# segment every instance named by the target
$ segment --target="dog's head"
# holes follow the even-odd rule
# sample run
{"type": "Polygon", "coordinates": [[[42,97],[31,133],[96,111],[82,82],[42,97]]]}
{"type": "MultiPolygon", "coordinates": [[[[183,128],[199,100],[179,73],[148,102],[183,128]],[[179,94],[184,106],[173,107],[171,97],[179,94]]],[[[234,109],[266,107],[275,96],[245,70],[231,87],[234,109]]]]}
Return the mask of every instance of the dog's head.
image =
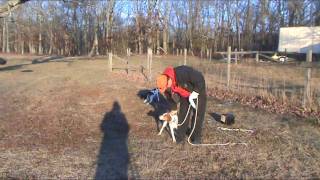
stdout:
{"type": "Polygon", "coordinates": [[[161,115],[160,114],[159,119],[165,121],[169,121],[167,122],[171,121],[172,117],[171,119],[170,113],[165,113],[161,115]]]}

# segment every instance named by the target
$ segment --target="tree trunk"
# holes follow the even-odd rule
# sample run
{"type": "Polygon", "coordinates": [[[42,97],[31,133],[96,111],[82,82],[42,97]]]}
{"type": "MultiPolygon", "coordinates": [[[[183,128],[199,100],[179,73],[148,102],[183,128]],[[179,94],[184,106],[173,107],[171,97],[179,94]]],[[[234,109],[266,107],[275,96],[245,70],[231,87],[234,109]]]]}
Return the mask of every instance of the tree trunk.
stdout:
{"type": "MultiPolygon", "coordinates": [[[[241,49],[241,40],[240,33],[240,29],[239,20],[240,22],[239,17],[239,13],[237,9],[236,16],[236,25],[237,37],[237,41],[238,49],[241,49]]],[[[238,8],[238,4],[237,2],[237,6],[238,8]]]]}
{"type": "Polygon", "coordinates": [[[164,21],[163,36],[163,48],[166,53],[168,53],[168,35],[169,35],[168,31],[168,27],[169,13],[169,1],[165,1],[165,14],[164,21]]]}
{"type": "Polygon", "coordinates": [[[25,43],[23,39],[21,42],[21,53],[23,56],[24,52],[24,45],[25,43]]]}
{"type": "MultiPolygon", "coordinates": [[[[188,27],[187,31],[188,37],[187,36],[189,43],[189,48],[192,54],[193,54],[193,35],[192,37],[193,31],[192,32],[193,26],[193,22],[194,24],[193,20],[192,11],[193,7],[192,2],[191,0],[188,1],[189,7],[189,13],[187,19],[187,27],[188,27]]],[[[188,48],[187,44],[186,43],[185,47],[188,48]]]]}
{"type": "Polygon", "coordinates": [[[3,18],[3,23],[2,38],[2,52],[5,52],[6,50],[6,18],[3,18]]]}
{"type": "Polygon", "coordinates": [[[288,1],[287,4],[288,2],[289,17],[289,27],[292,26],[294,26],[294,22],[295,18],[296,9],[295,5],[293,1],[288,1]]]}
{"type": "Polygon", "coordinates": [[[172,39],[172,55],[174,55],[176,47],[176,36],[174,35],[172,39]]]}
{"type": "Polygon", "coordinates": [[[31,39],[29,42],[29,53],[34,54],[35,54],[35,48],[33,43],[31,39]]]}
{"type": "Polygon", "coordinates": [[[97,16],[97,20],[95,28],[94,40],[93,45],[89,54],[90,57],[97,55],[99,55],[98,48],[99,43],[98,42],[98,31],[99,25],[98,18],[97,16]]]}
{"type": "Polygon", "coordinates": [[[30,0],[6,0],[6,3],[0,6],[0,18],[6,17],[6,16],[10,15],[11,11],[16,9],[17,8],[22,4],[30,0]]]}
{"type": "Polygon", "coordinates": [[[221,22],[220,29],[221,27],[220,36],[221,41],[220,39],[220,43],[221,42],[220,48],[224,50],[225,48],[225,41],[224,37],[225,29],[226,28],[224,24],[224,4],[222,4],[222,9],[221,7],[222,13],[221,18],[221,22]]]}
{"type": "Polygon", "coordinates": [[[261,28],[260,33],[261,31],[261,44],[259,49],[263,49],[266,45],[266,22],[265,24],[267,13],[267,0],[261,0],[261,11],[259,16],[260,18],[261,28]]]}
{"type": "Polygon", "coordinates": [[[77,16],[77,3],[73,3],[73,7],[72,5],[73,10],[72,21],[73,25],[72,23],[73,28],[72,39],[72,44],[71,53],[74,55],[79,55],[79,49],[80,45],[79,40],[79,30],[77,24],[78,19],[77,16]]]}
{"type": "Polygon", "coordinates": [[[168,35],[167,30],[164,30],[163,33],[163,51],[164,49],[165,53],[168,53],[168,39],[167,41],[168,37],[167,39],[168,35]]]}
{"type": "Polygon", "coordinates": [[[142,34],[143,33],[139,32],[138,40],[139,54],[141,55],[143,53],[142,40],[142,34]]]}
{"type": "Polygon", "coordinates": [[[115,2],[114,0],[110,0],[108,3],[107,13],[106,17],[107,21],[106,25],[105,29],[106,27],[106,41],[108,50],[111,50],[112,48],[112,32],[113,18],[115,2]]]}
{"type": "Polygon", "coordinates": [[[245,22],[244,35],[245,36],[244,43],[243,43],[246,49],[251,49],[252,46],[250,45],[252,42],[252,33],[251,35],[252,31],[252,23],[251,18],[252,20],[252,15],[253,15],[251,11],[252,11],[251,6],[251,0],[248,0],[247,2],[247,6],[245,22]]]}
{"type": "Polygon", "coordinates": [[[18,45],[18,51],[16,52],[19,52],[20,50],[21,54],[24,54],[24,45],[23,32],[22,28],[18,25],[20,24],[16,25],[18,26],[17,30],[18,29],[17,33],[18,35],[17,47],[18,45]]]}
{"type": "Polygon", "coordinates": [[[147,35],[147,47],[152,47],[152,31],[153,21],[152,17],[154,8],[156,4],[153,0],[148,0],[148,4],[147,21],[147,25],[146,29],[147,35]]]}
{"type": "Polygon", "coordinates": [[[156,45],[156,54],[159,55],[160,53],[160,31],[158,26],[157,30],[156,45]]]}
{"type": "Polygon", "coordinates": [[[314,5],[315,7],[310,9],[313,9],[310,12],[311,16],[310,14],[310,22],[311,22],[310,24],[314,26],[319,26],[320,24],[320,2],[318,1],[314,1],[314,5]]]}
{"type": "Polygon", "coordinates": [[[50,41],[49,45],[50,45],[48,54],[52,55],[53,53],[53,44],[54,46],[53,42],[54,44],[53,39],[53,34],[52,25],[50,25],[50,31],[49,29],[50,33],[50,41]]]}
{"type": "Polygon", "coordinates": [[[84,43],[83,47],[85,54],[88,54],[89,49],[88,46],[88,41],[89,43],[88,37],[89,31],[89,27],[88,23],[89,25],[89,20],[87,19],[89,19],[87,14],[86,13],[85,19],[85,23],[84,27],[85,25],[84,32],[84,38],[83,36],[84,43]]]}
{"type": "Polygon", "coordinates": [[[38,50],[38,54],[41,55],[43,54],[42,39],[42,31],[41,33],[42,29],[42,21],[40,16],[39,18],[39,38],[38,42],[39,42],[38,50]]]}
{"type": "Polygon", "coordinates": [[[138,35],[137,39],[138,37],[137,42],[137,46],[136,50],[138,50],[138,53],[141,55],[143,53],[142,42],[142,34],[141,29],[140,25],[141,27],[140,17],[139,13],[137,13],[136,18],[136,34],[138,35]]]}
{"type": "Polygon", "coordinates": [[[6,52],[9,53],[10,53],[10,46],[9,39],[10,41],[9,36],[10,36],[9,31],[10,33],[9,28],[8,22],[7,20],[5,24],[6,28],[6,52]]]}

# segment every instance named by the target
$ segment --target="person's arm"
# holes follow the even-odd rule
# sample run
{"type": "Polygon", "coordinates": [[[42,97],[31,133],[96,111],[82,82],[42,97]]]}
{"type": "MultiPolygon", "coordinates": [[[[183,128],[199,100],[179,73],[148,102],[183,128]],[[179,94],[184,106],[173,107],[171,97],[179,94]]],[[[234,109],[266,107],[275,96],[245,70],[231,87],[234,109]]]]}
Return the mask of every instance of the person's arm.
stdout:
{"type": "Polygon", "coordinates": [[[165,93],[164,94],[167,101],[169,105],[170,110],[177,110],[177,104],[178,104],[180,100],[180,96],[179,95],[175,93],[173,94],[169,91],[165,91],[165,93]]]}

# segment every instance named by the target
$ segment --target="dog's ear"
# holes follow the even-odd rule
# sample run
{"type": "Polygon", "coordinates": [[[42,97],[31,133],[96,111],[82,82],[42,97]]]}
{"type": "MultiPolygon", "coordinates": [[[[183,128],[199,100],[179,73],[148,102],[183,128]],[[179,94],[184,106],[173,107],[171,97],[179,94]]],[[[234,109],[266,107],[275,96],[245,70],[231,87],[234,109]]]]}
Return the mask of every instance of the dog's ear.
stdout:
{"type": "Polygon", "coordinates": [[[164,114],[162,115],[160,115],[159,118],[160,120],[164,120],[164,114]]]}
{"type": "Polygon", "coordinates": [[[166,121],[171,121],[171,118],[170,113],[165,113],[159,116],[160,121],[161,120],[166,121]]]}

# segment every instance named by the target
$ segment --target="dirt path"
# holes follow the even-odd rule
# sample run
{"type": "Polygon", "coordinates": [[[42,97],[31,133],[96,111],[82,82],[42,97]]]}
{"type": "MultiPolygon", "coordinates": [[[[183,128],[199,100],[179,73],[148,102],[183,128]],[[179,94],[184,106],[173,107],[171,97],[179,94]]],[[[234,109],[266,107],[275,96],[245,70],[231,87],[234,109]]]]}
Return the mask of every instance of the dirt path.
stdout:
{"type": "MultiPolygon", "coordinates": [[[[262,178],[314,178],[320,176],[320,135],[319,128],[295,118],[277,115],[227,102],[220,102],[209,97],[207,112],[233,112],[236,116],[236,123],[229,128],[243,128],[256,130],[253,134],[220,131],[216,128],[224,125],[211,120],[211,116],[207,114],[203,142],[210,143],[245,142],[248,146],[239,145],[226,147],[193,147],[186,144],[176,145],[172,143],[168,133],[157,136],[156,124],[153,118],[149,115],[153,108],[142,103],[137,94],[139,90],[152,87],[152,85],[144,83],[140,75],[132,73],[128,76],[121,72],[107,73],[107,61],[99,60],[92,61],[84,60],[59,60],[43,63],[18,66],[14,69],[0,70],[0,177],[39,178],[78,178],[83,179],[109,177],[152,178],[193,178],[197,177],[208,178],[226,177],[231,178],[251,178],[255,177],[262,178]]],[[[15,60],[6,65],[23,64],[24,61],[15,60]]]]}

